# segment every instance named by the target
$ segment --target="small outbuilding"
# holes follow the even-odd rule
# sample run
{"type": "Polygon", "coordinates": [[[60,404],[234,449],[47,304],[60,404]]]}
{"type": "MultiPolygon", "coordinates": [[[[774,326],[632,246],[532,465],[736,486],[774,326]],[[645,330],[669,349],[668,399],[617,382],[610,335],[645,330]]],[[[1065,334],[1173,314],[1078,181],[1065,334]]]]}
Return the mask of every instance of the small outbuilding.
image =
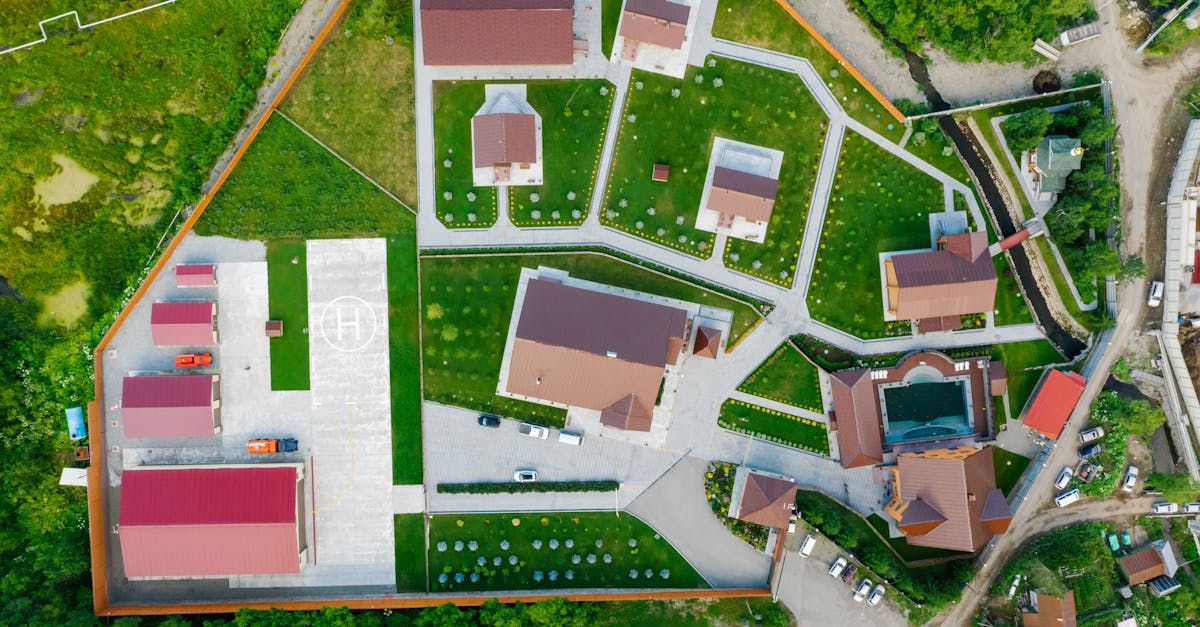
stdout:
{"type": "Polygon", "coordinates": [[[1057,439],[1083,393],[1087,381],[1082,375],[1072,372],[1063,372],[1052,368],[1042,381],[1023,420],[1023,424],[1052,440],[1057,439]]]}
{"type": "Polygon", "coordinates": [[[220,415],[219,375],[205,374],[129,376],[124,378],[120,405],[126,438],[165,438],[210,437],[220,432],[220,415]]]}
{"type": "Polygon", "coordinates": [[[658,182],[667,182],[669,178],[670,168],[668,164],[662,163],[657,163],[653,165],[652,180],[658,182]]]}
{"type": "Polygon", "coordinates": [[[152,305],[151,314],[151,330],[154,346],[214,346],[218,341],[217,318],[217,304],[213,302],[157,302],[152,305]]]}
{"type": "Polygon", "coordinates": [[[722,331],[702,326],[698,328],[693,349],[693,354],[711,359],[716,359],[720,351],[720,347],[722,331]]]}
{"type": "Polygon", "coordinates": [[[743,466],[737,468],[729,510],[731,517],[777,529],[786,529],[794,512],[797,485],[793,480],[747,469],[743,466]]]}
{"type": "Polygon", "coordinates": [[[212,287],[216,286],[216,273],[214,264],[179,264],[175,268],[176,287],[212,287]]]}
{"type": "Polygon", "coordinates": [[[1032,167],[1037,175],[1037,194],[1047,194],[1063,191],[1068,175],[1081,167],[1083,151],[1080,140],[1063,136],[1048,136],[1036,147],[1032,167]]]}
{"type": "Polygon", "coordinates": [[[265,325],[265,335],[268,337],[283,337],[283,320],[268,320],[265,325]]]}

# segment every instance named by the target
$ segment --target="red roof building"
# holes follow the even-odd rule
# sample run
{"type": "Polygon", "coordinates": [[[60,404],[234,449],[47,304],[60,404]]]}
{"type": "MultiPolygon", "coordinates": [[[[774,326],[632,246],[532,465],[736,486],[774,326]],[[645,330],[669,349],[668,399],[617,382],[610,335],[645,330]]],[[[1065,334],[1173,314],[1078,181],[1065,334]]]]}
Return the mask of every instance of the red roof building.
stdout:
{"type": "Polygon", "coordinates": [[[180,375],[130,376],[124,377],[121,405],[121,411],[126,438],[158,438],[211,437],[220,430],[219,409],[219,376],[204,374],[180,375]]]}
{"type": "Polygon", "coordinates": [[[421,38],[425,64],[437,66],[488,65],[571,65],[574,60],[574,0],[421,0],[421,38]]]}
{"type": "Polygon", "coordinates": [[[745,470],[739,468],[734,487],[736,502],[731,503],[730,515],[735,518],[778,529],[786,528],[795,509],[797,484],[792,480],[745,470]]]}
{"type": "Polygon", "coordinates": [[[299,490],[297,485],[304,478],[301,464],[269,465],[250,466],[150,467],[126,469],[122,474],[118,523],[119,540],[126,578],[178,578],[299,573],[305,541],[301,536],[299,490]]]}
{"type": "Polygon", "coordinates": [[[1069,418],[1084,390],[1086,379],[1080,374],[1051,369],[1040,385],[1023,420],[1025,425],[1052,440],[1056,440],[1069,418]]]}
{"type": "Polygon", "coordinates": [[[216,285],[215,268],[214,264],[183,264],[175,266],[176,287],[212,287],[216,285]]]}
{"type": "Polygon", "coordinates": [[[154,346],[209,346],[217,344],[217,305],[213,302],[159,302],[152,305],[151,316],[151,330],[154,346]]]}
{"type": "Polygon", "coordinates": [[[897,254],[883,262],[887,291],[887,311],[898,320],[917,320],[922,333],[960,329],[962,315],[993,311],[998,278],[988,248],[986,232],[979,231],[947,235],[940,239],[937,250],[897,254]]]}

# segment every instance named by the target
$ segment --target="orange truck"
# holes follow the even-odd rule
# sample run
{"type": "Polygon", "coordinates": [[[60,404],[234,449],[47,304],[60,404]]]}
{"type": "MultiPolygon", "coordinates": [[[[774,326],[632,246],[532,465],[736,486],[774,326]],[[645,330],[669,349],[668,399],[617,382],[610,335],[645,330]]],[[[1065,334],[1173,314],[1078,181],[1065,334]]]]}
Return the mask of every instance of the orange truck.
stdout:
{"type": "Polygon", "coordinates": [[[175,358],[175,368],[190,368],[207,366],[211,365],[211,353],[197,353],[195,354],[178,354],[175,358]]]}
{"type": "Polygon", "coordinates": [[[275,439],[271,438],[259,438],[249,440],[247,444],[247,451],[252,454],[265,454],[285,452],[293,452],[297,451],[297,440],[290,438],[275,439]]]}

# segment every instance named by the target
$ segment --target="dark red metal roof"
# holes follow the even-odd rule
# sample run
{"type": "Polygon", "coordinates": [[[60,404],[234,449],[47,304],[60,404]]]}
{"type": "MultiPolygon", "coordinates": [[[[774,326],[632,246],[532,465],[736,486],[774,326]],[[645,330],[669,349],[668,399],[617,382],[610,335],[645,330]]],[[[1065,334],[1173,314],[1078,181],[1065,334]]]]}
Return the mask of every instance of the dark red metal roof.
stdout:
{"type": "Polygon", "coordinates": [[[152,305],[151,318],[151,325],[168,324],[211,324],[214,306],[213,302],[159,302],[152,305]]]}
{"type": "Polygon", "coordinates": [[[213,375],[153,375],[149,376],[128,376],[123,379],[122,404],[123,408],[211,407],[213,399],[213,375]]]}
{"type": "Polygon", "coordinates": [[[1065,373],[1058,370],[1051,370],[1040,387],[1023,421],[1025,425],[1053,440],[1057,439],[1084,390],[1087,381],[1083,376],[1073,372],[1065,373]]]}
{"type": "Polygon", "coordinates": [[[421,4],[421,36],[425,63],[431,65],[570,65],[574,59],[574,42],[573,23],[574,3],[570,0],[423,0],[421,4]]]}
{"type": "Polygon", "coordinates": [[[216,306],[214,302],[160,302],[153,304],[151,314],[151,330],[153,343],[157,346],[207,346],[216,344],[215,333],[213,329],[216,306]]]}
{"type": "Polygon", "coordinates": [[[188,286],[191,287],[210,286],[215,285],[215,265],[211,264],[194,264],[188,265],[182,264],[175,267],[176,285],[180,287],[188,286]]]}

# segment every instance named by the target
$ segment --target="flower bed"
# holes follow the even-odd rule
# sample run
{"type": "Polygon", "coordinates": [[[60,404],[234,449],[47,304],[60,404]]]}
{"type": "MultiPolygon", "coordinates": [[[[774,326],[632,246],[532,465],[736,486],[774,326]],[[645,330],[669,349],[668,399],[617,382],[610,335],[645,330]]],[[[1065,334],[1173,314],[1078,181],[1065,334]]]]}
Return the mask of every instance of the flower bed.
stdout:
{"type": "Polygon", "coordinates": [[[723,428],[773,442],[827,456],[829,452],[828,434],[827,427],[824,423],[783,413],[730,398],[722,406],[718,423],[723,428]]]}
{"type": "Polygon", "coordinates": [[[729,463],[713,461],[709,463],[705,475],[705,489],[706,497],[714,514],[736,536],[761,551],[765,550],[767,539],[769,535],[769,528],[730,517],[728,513],[737,466],[729,463]]]}

